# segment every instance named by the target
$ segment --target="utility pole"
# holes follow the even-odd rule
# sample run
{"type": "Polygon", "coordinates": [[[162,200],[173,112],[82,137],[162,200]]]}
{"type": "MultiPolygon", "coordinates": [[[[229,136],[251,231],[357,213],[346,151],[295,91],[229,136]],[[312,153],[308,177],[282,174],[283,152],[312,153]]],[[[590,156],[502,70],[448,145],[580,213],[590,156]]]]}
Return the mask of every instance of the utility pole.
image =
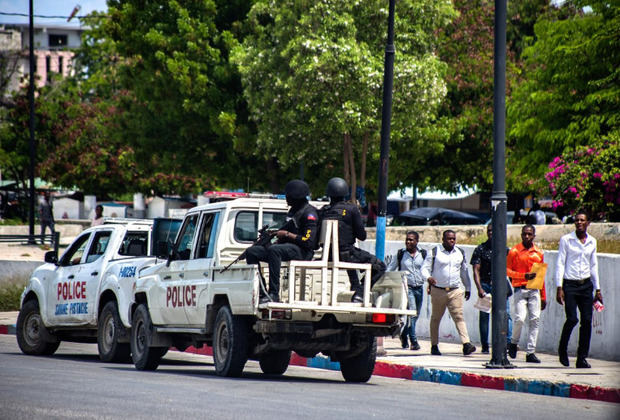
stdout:
{"type": "Polygon", "coordinates": [[[35,117],[34,94],[34,85],[35,81],[34,72],[34,47],[33,0],[29,0],[29,89],[28,93],[30,114],[29,119],[29,127],[30,137],[29,146],[30,152],[29,175],[29,243],[35,244],[34,233],[34,226],[35,196],[34,175],[36,151],[35,138],[35,117]]]}
{"type": "Polygon", "coordinates": [[[492,297],[492,360],[486,364],[486,368],[515,368],[506,357],[508,319],[506,309],[507,284],[506,277],[506,214],[507,196],[505,190],[505,128],[506,40],[507,0],[495,0],[494,51],[494,124],[493,129],[494,147],[493,170],[493,189],[491,198],[492,210],[492,297]]]}
{"type": "Polygon", "coordinates": [[[378,214],[376,226],[376,245],[375,254],[378,259],[383,260],[385,255],[385,239],[386,225],[387,203],[387,191],[388,169],[390,137],[392,104],[393,77],[394,57],[395,53],[394,42],[394,24],[395,0],[389,0],[388,34],[385,52],[382,118],[380,153],[379,184],[378,193],[378,214]]]}

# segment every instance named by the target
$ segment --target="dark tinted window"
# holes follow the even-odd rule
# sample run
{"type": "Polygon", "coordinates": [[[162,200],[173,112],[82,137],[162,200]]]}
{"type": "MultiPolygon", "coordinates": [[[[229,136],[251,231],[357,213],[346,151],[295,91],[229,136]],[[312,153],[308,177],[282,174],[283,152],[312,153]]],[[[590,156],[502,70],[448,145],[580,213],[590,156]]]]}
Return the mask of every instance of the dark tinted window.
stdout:
{"type": "MultiPolygon", "coordinates": [[[[239,242],[252,242],[257,239],[258,231],[258,211],[243,211],[238,213],[235,220],[234,235],[235,240],[239,242]]],[[[286,212],[264,212],[262,225],[269,225],[269,229],[276,229],[284,225],[286,221],[286,212]]]]}
{"type": "Polygon", "coordinates": [[[119,249],[118,254],[126,256],[147,256],[147,248],[148,232],[127,232],[119,249]]]}
{"type": "Polygon", "coordinates": [[[67,35],[50,34],[48,39],[49,41],[49,47],[63,47],[67,46],[67,35]]]}

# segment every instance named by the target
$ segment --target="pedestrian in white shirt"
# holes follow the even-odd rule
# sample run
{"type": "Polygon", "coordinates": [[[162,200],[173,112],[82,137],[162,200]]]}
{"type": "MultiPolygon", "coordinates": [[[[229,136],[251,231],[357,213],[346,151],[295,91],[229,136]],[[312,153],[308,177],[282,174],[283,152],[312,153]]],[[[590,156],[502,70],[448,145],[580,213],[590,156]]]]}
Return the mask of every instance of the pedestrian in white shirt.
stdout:
{"type": "Polygon", "coordinates": [[[565,306],[566,321],[563,327],[558,349],[560,363],[565,366],[569,366],[567,347],[574,326],[580,323],[576,368],[591,368],[590,364],[586,361],[589,351],[592,327],[593,302],[598,301],[603,301],[599,283],[596,239],[587,233],[587,229],[590,224],[588,216],[584,211],[578,211],[575,215],[575,232],[565,235],[560,239],[557,264],[555,274],[555,281],[557,289],[556,299],[558,303],[565,306]],[[580,313],[579,320],[577,316],[577,307],[580,313]]]}
{"type": "Polygon", "coordinates": [[[95,209],[95,216],[91,222],[91,226],[95,226],[102,225],[104,222],[103,213],[103,209],[102,205],[97,205],[95,209]]]}
{"type": "Polygon", "coordinates": [[[430,323],[431,343],[431,355],[442,355],[438,348],[439,325],[447,307],[454,322],[463,345],[463,355],[469,355],[477,349],[471,344],[463,314],[463,296],[467,301],[470,297],[471,282],[467,269],[467,262],[463,251],[456,246],[456,233],[451,230],[445,230],[442,236],[442,244],[434,248],[426,257],[421,271],[423,277],[429,282],[432,307],[432,311],[430,323]],[[465,287],[465,293],[460,287],[461,281],[465,287]]]}

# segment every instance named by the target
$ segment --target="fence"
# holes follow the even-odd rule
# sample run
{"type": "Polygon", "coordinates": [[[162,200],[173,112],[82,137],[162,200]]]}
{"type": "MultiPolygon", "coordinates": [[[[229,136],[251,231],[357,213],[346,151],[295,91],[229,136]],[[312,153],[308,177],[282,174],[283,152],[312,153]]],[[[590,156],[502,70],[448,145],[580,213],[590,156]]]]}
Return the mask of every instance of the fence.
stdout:
{"type": "Polygon", "coordinates": [[[60,236],[60,232],[57,231],[52,234],[38,235],[7,234],[0,234],[0,243],[10,243],[31,244],[35,244],[38,242],[42,244],[49,242],[54,248],[55,253],[58,255],[59,247],[60,236]]]}

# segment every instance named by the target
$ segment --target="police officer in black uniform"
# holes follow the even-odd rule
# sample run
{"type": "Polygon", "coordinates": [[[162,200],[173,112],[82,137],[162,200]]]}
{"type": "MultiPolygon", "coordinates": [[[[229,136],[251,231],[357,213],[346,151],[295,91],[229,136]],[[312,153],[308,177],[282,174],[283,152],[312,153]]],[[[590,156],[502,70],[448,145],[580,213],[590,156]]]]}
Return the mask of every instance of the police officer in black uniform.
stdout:
{"type": "MultiPolygon", "coordinates": [[[[356,239],[363,241],[366,237],[366,233],[358,207],[354,204],[345,202],[345,198],[349,193],[349,188],[345,180],[335,176],[328,181],[326,193],[330,200],[330,205],[321,210],[322,219],[338,220],[339,250],[339,257],[341,261],[357,263],[370,263],[372,267],[371,284],[375,283],[386,271],[386,265],[373,255],[354,246],[356,239]]],[[[352,302],[363,302],[363,289],[360,283],[356,270],[347,270],[353,293],[352,302]]]]}
{"type": "Polygon", "coordinates": [[[280,278],[281,261],[300,260],[312,260],[317,239],[318,223],[318,210],[308,203],[307,197],[310,193],[308,185],[304,181],[298,180],[291,180],[285,187],[285,192],[287,203],[290,207],[285,225],[276,233],[278,242],[267,247],[255,245],[247,249],[246,260],[249,265],[263,261],[269,262],[269,289],[268,296],[264,295],[260,297],[260,303],[273,302],[279,302],[280,278]]]}

